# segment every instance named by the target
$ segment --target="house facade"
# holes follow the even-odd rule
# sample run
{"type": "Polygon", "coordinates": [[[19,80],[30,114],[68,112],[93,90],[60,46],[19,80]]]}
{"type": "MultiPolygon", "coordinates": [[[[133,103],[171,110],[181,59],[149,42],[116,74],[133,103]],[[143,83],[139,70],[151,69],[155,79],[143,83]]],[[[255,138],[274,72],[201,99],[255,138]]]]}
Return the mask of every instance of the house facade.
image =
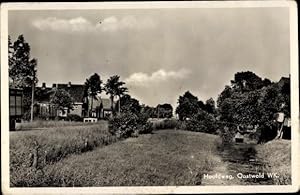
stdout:
{"type": "Polygon", "coordinates": [[[88,107],[90,115],[88,116],[100,119],[107,118],[111,117],[112,115],[112,107],[115,109],[116,103],[117,102],[113,102],[113,106],[112,106],[111,105],[111,100],[107,98],[102,98],[98,96],[97,96],[94,98],[89,97],[88,99],[88,103],[89,107],[88,107]]]}
{"type": "MultiPolygon", "coordinates": [[[[36,87],[35,107],[35,111],[36,115],[41,116],[46,119],[52,119],[56,117],[65,118],[70,114],[79,116],[83,118],[86,117],[91,117],[100,119],[109,117],[112,113],[111,106],[111,102],[108,98],[104,98],[98,97],[92,99],[91,97],[84,97],[84,85],[77,84],[73,84],[69,82],[65,84],[53,84],[52,87],[47,87],[45,82],[41,87],[36,87]],[[54,107],[50,102],[51,101],[51,97],[56,89],[63,89],[69,93],[73,101],[73,108],[71,109],[66,108],[63,110],[59,110],[54,107]]],[[[113,106],[114,108],[116,104],[114,102],[113,106]]]]}

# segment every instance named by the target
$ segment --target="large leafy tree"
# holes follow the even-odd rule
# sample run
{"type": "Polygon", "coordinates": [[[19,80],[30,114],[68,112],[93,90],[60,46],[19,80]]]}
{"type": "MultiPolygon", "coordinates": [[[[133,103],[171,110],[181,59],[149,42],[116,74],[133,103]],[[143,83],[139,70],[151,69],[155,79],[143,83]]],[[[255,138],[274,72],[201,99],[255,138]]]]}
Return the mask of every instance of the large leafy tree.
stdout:
{"type": "Polygon", "coordinates": [[[216,113],[215,102],[212,97],[211,99],[210,97],[210,99],[206,100],[205,109],[208,113],[215,114],[216,113]]]}
{"type": "Polygon", "coordinates": [[[113,75],[115,76],[111,76],[107,81],[104,88],[106,92],[106,94],[110,95],[111,104],[111,108],[113,112],[114,113],[115,113],[113,105],[114,101],[114,99],[117,95],[119,98],[119,113],[120,111],[122,98],[120,97],[123,96],[128,90],[127,88],[123,86],[126,83],[122,81],[120,81],[120,76],[118,75],[113,75]]]}
{"type": "Polygon", "coordinates": [[[157,105],[156,110],[158,119],[159,118],[171,118],[173,115],[173,108],[171,104],[164,103],[166,104],[161,104],[157,105]]]}
{"type": "Polygon", "coordinates": [[[66,90],[62,89],[55,89],[52,95],[51,96],[50,103],[52,103],[56,109],[61,110],[63,113],[65,109],[65,108],[70,109],[74,108],[73,107],[73,100],[71,96],[66,90]]]}
{"type": "Polygon", "coordinates": [[[29,43],[26,42],[23,35],[20,35],[17,40],[13,43],[11,41],[10,36],[9,39],[8,46],[9,52],[8,50],[9,57],[8,55],[9,61],[9,70],[10,86],[14,87],[18,87],[22,88],[27,87],[32,87],[33,84],[37,83],[37,61],[35,58],[31,58],[30,53],[30,47],[29,43]]]}
{"type": "Polygon", "coordinates": [[[198,103],[198,98],[191,93],[191,92],[188,91],[184,93],[184,95],[179,97],[178,101],[178,105],[176,109],[176,113],[178,114],[180,120],[186,120],[184,119],[189,118],[194,115],[193,114],[197,113],[199,108],[198,103]]]}
{"type": "Polygon", "coordinates": [[[37,76],[37,59],[31,58],[30,51],[30,45],[25,40],[23,35],[20,35],[15,42],[12,43],[9,35],[8,40],[8,50],[9,72],[9,83],[10,87],[20,88],[24,89],[23,101],[25,116],[28,115],[29,110],[31,110],[30,115],[31,122],[33,119],[33,112],[34,96],[35,86],[38,81],[37,76]]]}
{"type": "Polygon", "coordinates": [[[247,72],[239,72],[234,75],[234,80],[231,80],[232,88],[235,89],[242,91],[242,92],[249,91],[262,88],[264,85],[262,78],[261,78],[254,73],[250,71],[245,71],[247,72]]]}
{"type": "Polygon", "coordinates": [[[235,80],[231,87],[227,86],[225,88],[219,96],[217,101],[219,114],[222,121],[230,123],[248,125],[259,125],[263,136],[267,135],[267,140],[272,139],[272,136],[276,135],[276,130],[274,120],[275,113],[280,112],[284,112],[288,116],[290,116],[290,103],[289,82],[284,82],[283,84],[273,83],[270,80],[257,78],[254,73],[247,73],[246,85],[241,78],[243,74],[237,73],[235,76],[235,80]]]}
{"type": "Polygon", "coordinates": [[[157,117],[157,113],[156,115],[157,111],[156,113],[156,109],[157,108],[146,105],[142,105],[142,110],[141,110],[143,114],[147,115],[149,118],[153,118],[157,117]]]}
{"type": "Polygon", "coordinates": [[[142,107],[139,103],[139,101],[127,94],[126,94],[121,97],[121,101],[119,105],[121,105],[120,109],[122,113],[125,113],[130,112],[138,115],[141,111],[142,107]]]}
{"type": "MultiPolygon", "coordinates": [[[[97,73],[95,73],[89,77],[86,81],[84,85],[84,96],[86,97],[90,97],[91,101],[91,110],[93,107],[93,101],[97,96],[99,93],[100,95],[103,89],[101,85],[102,85],[102,81],[97,73]]],[[[87,100],[87,107],[89,110],[89,104],[87,100]]]]}

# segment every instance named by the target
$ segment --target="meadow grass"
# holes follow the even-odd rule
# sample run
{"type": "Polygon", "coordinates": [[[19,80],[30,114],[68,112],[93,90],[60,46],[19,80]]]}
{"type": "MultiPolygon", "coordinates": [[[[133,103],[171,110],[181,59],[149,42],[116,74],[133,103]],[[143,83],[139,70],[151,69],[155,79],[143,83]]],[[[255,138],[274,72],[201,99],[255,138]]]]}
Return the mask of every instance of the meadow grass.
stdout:
{"type": "MultiPolygon", "coordinates": [[[[46,128],[59,127],[76,126],[85,126],[94,125],[95,123],[88,123],[71,121],[53,120],[36,120],[32,122],[26,122],[18,123],[16,127],[17,130],[28,130],[36,128],[46,128]]],[[[106,122],[104,121],[100,121],[96,123],[96,124],[101,124],[106,122]]]]}
{"type": "Polygon", "coordinates": [[[87,151],[93,150],[95,147],[107,145],[116,141],[117,139],[109,133],[108,128],[106,123],[100,123],[88,126],[73,126],[57,127],[45,130],[20,131],[14,132],[10,132],[10,177],[12,186],[29,186],[40,182],[35,181],[37,176],[36,170],[43,170],[45,166],[61,160],[71,154],[80,154],[87,151]]]}
{"type": "Polygon", "coordinates": [[[137,138],[129,138],[102,148],[98,148],[92,151],[84,153],[80,155],[72,155],[56,163],[46,166],[37,178],[40,182],[33,184],[33,186],[146,186],[169,185],[201,185],[202,179],[202,175],[210,171],[220,162],[220,158],[215,154],[219,139],[217,136],[203,133],[190,132],[186,131],[162,130],[164,131],[156,131],[152,134],[141,135],[137,138]]]}
{"type": "Polygon", "coordinates": [[[291,140],[284,140],[280,139],[282,140],[274,140],[261,145],[257,145],[256,150],[257,148],[257,156],[262,159],[266,162],[266,168],[267,172],[279,174],[279,178],[273,178],[276,185],[290,185],[291,183],[291,140]]]}
{"type": "Polygon", "coordinates": [[[164,119],[150,119],[149,121],[152,125],[153,130],[172,129],[176,129],[178,127],[179,121],[177,119],[171,118],[166,118],[164,119]]]}

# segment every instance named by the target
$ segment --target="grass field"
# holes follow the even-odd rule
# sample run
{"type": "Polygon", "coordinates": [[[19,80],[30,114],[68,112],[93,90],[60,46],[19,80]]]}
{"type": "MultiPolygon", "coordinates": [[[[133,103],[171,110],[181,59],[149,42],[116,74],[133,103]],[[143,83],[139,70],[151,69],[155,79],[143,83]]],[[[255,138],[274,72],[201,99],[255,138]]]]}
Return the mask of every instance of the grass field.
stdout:
{"type": "Polygon", "coordinates": [[[11,184],[14,186],[30,186],[41,183],[36,179],[37,174],[34,169],[43,170],[46,165],[53,164],[72,154],[80,154],[92,150],[97,147],[110,144],[118,140],[108,132],[107,123],[99,123],[94,125],[84,126],[70,126],[50,128],[43,130],[20,131],[14,132],[10,132],[10,174],[11,184]]]}
{"type": "Polygon", "coordinates": [[[100,148],[96,148],[95,150],[78,155],[72,155],[57,162],[47,166],[35,174],[33,178],[38,182],[30,184],[32,186],[127,186],[131,185],[135,186],[176,185],[201,185],[202,174],[207,172],[220,162],[220,158],[215,155],[215,151],[219,140],[217,136],[201,133],[190,132],[177,130],[164,130],[162,131],[157,131],[153,134],[140,135],[138,138],[131,138],[100,148]]]}
{"type": "MultiPolygon", "coordinates": [[[[43,186],[47,187],[74,186],[82,187],[91,186],[144,186],[189,185],[225,185],[223,181],[212,183],[202,178],[204,173],[217,173],[232,174],[237,171],[248,172],[253,171],[248,160],[256,157],[268,165],[264,168],[268,172],[277,173],[281,176],[272,183],[279,184],[291,184],[291,143],[287,140],[275,140],[263,145],[256,145],[252,157],[246,145],[244,150],[237,149],[220,152],[219,147],[223,148],[221,142],[221,138],[215,135],[197,132],[169,129],[155,131],[151,134],[143,134],[136,138],[128,138],[121,141],[109,133],[107,122],[101,122],[86,126],[60,126],[38,130],[10,132],[10,181],[12,187],[34,187],[43,186]]],[[[240,185],[257,184],[257,181],[233,181],[228,181],[226,185],[240,185]]]]}
{"type": "Polygon", "coordinates": [[[258,145],[256,148],[257,152],[257,156],[265,160],[267,164],[266,169],[269,172],[274,173],[278,173],[280,177],[278,178],[274,178],[274,183],[277,185],[290,185],[291,183],[291,140],[284,140],[280,139],[282,140],[274,140],[265,144],[261,145],[258,145]]]}
{"type": "MultiPolygon", "coordinates": [[[[87,126],[96,124],[94,123],[88,123],[69,121],[62,121],[48,120],[50,121],[42,120],[36,120],[32,122],[28,122],[18,123],[16,127],[16,130],[28,130],[36,128],[48,128],[59,127],[76,126],[87,126]]],[[[106,121],[100,121],[96,123],[99,124],[101,124],[105,122],[106,121]]]]}

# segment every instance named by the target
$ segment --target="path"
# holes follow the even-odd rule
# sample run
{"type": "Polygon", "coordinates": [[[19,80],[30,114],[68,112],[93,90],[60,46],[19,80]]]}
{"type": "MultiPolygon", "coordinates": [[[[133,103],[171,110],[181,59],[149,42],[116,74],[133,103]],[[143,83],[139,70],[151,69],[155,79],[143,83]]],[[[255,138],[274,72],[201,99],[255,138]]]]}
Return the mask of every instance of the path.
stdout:
{"type": "Polygon", "coordinates": [[[222,163],[209,173],[209,175],[213,175],[217,174],[225,176],[231,175],[230,179],[204,179],[202,183],[205,185],[272,185],[273,183],[272,179],[269,179],[265,170],[264,169],[264,162],[260,159],[256,157],[255,144],[238,143],[234,143],[225,145],[220,149],[219,154],[222,158],[222,163]],[[257,178],[253,177],[257,174],[257,178]]]}

